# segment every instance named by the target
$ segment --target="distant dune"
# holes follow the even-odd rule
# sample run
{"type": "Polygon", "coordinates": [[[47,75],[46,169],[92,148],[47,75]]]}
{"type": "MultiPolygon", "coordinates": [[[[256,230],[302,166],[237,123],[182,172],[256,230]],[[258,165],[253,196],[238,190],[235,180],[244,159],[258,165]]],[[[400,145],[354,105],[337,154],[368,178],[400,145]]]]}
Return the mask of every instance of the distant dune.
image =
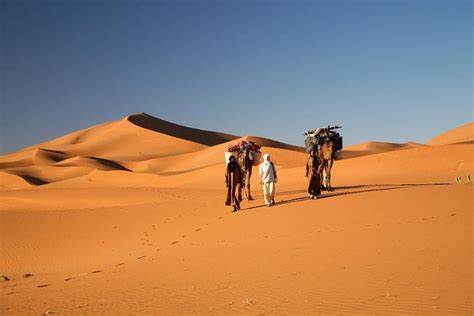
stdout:
{"type": "Polygon", "coordinates": [[[367,143],[358,144],[345,147],[340,153],[339,158],[346,159],[353,158],[381,153],[400,150],[410,149],[420,147],[425,145],[420,144],[412,142],[399,144],[397,143],[375,142],[365,142],[367,143]]]}
{"type": "Polygon", "coordinates": [[[453,129],[447,131],[433,138],[426,143],[429,145],[436,146],[441,145],[452,144],[456,143],[473,142],[474,140],[474,122],[471,122],[453,129]]]}
{"type": "MultiPolygon", "coordinates": [[[[276,155],[275,161],[285,166],[295,166],[295,162],[289,158],[304,152],[303,148],[260,137],[246,136],[242,138],[229,134],[200,130],[179,125],[156,118],[144,113],[127,116],[120,120],[101,124],[14,152],[0,157],[0,171],[3,180],[1,187],[5,189],[19,189],[35,186],[42,186],[67,180],[68,186],[75,182],[74,177],[86,177],[93,171],[128,171],[161,175],[175,175],[219,164],[223,162],[223,153],[228,145],[244,140],[253,140],[265,147],[283,150],[282,155],[276,155]]],[[[86,185],[90,182],[86,180],[86,185]]]]}

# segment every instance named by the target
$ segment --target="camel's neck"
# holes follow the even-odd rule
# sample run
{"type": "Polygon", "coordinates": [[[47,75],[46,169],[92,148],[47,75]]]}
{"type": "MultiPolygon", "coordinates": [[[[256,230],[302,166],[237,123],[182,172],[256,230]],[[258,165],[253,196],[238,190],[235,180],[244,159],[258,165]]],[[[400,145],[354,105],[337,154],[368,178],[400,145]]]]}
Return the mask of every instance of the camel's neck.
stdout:
{"type": "Polygon", "coordinates": [[[332,148],[325,143],[321,148],[322,155],[325,160],[329,160],[332,159],[333,155],[333,151],[332,148]]]}
{"type": "Polygon", "coordinates": [[[248,170],[252,167],[252,163],[249,157],[249,155],[247,152],[241,159],[241,166],[243,170],[248,170]]]}

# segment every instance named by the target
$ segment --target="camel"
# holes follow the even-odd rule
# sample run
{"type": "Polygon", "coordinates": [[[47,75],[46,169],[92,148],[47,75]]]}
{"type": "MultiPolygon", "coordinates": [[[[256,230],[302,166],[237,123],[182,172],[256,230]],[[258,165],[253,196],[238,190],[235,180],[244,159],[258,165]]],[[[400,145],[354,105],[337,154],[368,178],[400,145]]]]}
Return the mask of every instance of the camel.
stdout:
{"type": "Polygon", "coordinates": [[[244,188],[245,196],[249,201],[253,199],[250,189],[250,181],[252,173],[253,159],[254,159],[253,155],[251,151],[248,147],[244,147],[246,148],[239,154],[238,162],[241,169],[241,174],[242,172],[240,191],[244,188]]]}
{"type": "Polygon", "coordinates": [[[322,175],[320,178],[321,184],[321,188],[328,191],[332,191],[331,183],[330,178],[331,180],[331,169],[333,164],[334,158],[334,143],[330,139],[326,137],[323,143],[318,152],[318,156],[320,161],[320,167],[319,165],[320,175],[322,171],[322,175]]]}

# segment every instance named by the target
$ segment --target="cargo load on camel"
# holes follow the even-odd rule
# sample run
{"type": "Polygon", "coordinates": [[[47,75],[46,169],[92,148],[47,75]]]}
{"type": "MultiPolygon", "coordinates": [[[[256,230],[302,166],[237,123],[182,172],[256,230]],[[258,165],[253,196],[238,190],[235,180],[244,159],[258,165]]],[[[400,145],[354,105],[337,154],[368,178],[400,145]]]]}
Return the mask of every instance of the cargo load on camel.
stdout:
{"type": "Polygon", "coordinates": [[[225,156],[225,161],[227,165],[229,162],[229,157],[234,156],[237,160],[241,154],[243,154],[246,149],[248,149],[250,153],[252,164],[255,166],[260,163],[261,155],[261,146],[256,143],[252,141],[247,141],[243,140],[238,143],[229,145],[226,149],[225,156]]]}
{"type": "Polygon", "coordinates": [[[334,150],[337,151],[341,150],[343,147],[343,137],[335,130],[342,128],[341,126],[329,126],[326,128],[318,128],[311,130],[307,131],[304,135],[305,135],[305,142],[306,152],[308,153],[312,150],[318,151],[319,146],[323,144],[325,140],[330,139],[334,144],[334,150]]]}

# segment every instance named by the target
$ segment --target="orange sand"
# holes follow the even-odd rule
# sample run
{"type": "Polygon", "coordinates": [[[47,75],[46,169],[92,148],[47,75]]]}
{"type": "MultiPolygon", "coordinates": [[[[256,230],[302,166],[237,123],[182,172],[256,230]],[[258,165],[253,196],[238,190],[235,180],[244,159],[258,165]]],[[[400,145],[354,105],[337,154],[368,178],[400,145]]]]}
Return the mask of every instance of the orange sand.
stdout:
{"type": "Polygon", "coordinates": [[[62,314],[320,314],[414,314],[437,315],[470,314],[474,312],[473,227],[474,186],[465,183],[468,175],[474,175],[474,151],[472,123],[441,135],[427,144],[394,144],[373,142],[344,148],[333,168],[333,192],[324,192],[321,200],[309,200],[305,192],[304,166],[306,155],[301,148],[266,139],[248,136],[264,146],[261,151],[271,153],[279,171],[275,208],[264,207],[256,173],[251,181],[256,201],[243,201],[243,211],[233,214],[224,204],[224,147],[238,140],[238,136],[191,129],[163,121],[144,114],[136,114],[118,121],[103,124],[0,157],[0,200],[1,250],[0,273],[10,280],[1,279],[0,314],[5,315],[41,314],[47,311],[62,314]],[[463,184],[456,184],[455,177],[461,177],[463,184]]]}

